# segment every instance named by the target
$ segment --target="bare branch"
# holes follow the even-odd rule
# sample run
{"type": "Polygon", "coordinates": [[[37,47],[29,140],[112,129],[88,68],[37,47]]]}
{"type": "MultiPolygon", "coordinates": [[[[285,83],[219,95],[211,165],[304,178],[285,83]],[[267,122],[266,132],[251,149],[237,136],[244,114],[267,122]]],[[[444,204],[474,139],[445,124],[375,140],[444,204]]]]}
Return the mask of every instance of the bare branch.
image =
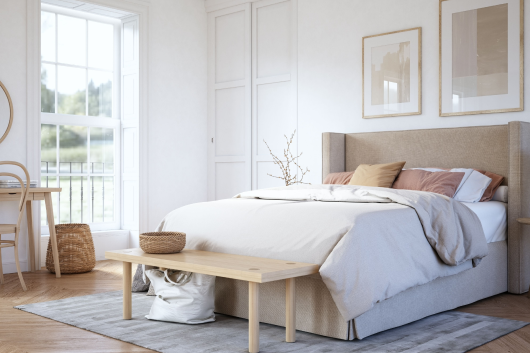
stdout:
{"type": "Polygon", "coordinates": [[[283,151],[283,156],[285,160],[281,160],[280,158],[273,154],[272,150],[265,140],[263,140],[267,147],[273,159],[273,163],[279,166],[282,175],[281,177],[277,176],[267,173],[271,177],[283,180],[287,186],[295,184],[311,184],[309,183],[303,182],[304,176],[310,171],[307,167],[305,170],[298,164],[298,160],[302,153],[296,156],[292,155],[291,148],[296,131],[295,129],[291,136],[284,135],[286,141],[287,147],[283,151]],[[291,163],[295,165],[291,168],[291,163]]]}

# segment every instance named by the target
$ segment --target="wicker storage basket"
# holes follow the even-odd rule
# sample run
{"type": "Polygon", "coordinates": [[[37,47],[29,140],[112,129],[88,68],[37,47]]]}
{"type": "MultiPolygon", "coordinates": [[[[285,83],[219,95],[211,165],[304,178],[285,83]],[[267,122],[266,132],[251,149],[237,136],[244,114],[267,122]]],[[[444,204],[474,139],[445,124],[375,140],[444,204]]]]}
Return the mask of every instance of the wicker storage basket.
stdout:
{"type": "Polygon", "coordinates": [[[150,232],[146,233],[140,234],[140,246],[143,251],[147,253],[162,254],[177,253],[181,251],[185,246],[186,242],[186,234],[179,232],[150,232]]]}
{"type": "MultiPolygon", "coordinates": [[[[93,241],[90,229],[87,224],[60,224],[55,226],[61,273],[68,274],[82,273],[91,271],[95,266],[96,261],[93,241]]],[[[51,273],[55,273],[51,242],[49,242],[46,257],[46,267],[51,273]]]]}

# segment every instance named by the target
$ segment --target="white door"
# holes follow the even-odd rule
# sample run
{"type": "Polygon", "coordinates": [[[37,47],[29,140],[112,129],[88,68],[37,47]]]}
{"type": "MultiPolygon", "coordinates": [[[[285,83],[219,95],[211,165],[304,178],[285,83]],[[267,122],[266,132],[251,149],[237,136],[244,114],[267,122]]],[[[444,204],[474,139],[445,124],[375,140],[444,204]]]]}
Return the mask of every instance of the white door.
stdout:
{"type": "Polygon", "coordinates": [[[251,189],[251,4],[245,4],[209,13],[208,24],[208,136],[208,200],[214,200],[229,198],[240,192],[251,189]]]}
{"type": "MultiPolygon", "coordinates": [[[[265,140],[275,155],[281,158],[286,144],[285,134],[289,139],[297,127],[297,5],[296,0],[266,0],[253,3],[252,8],[252,189],[259,189],[284,185],[284,181],[267,175],[281,176],[280,168],[272,162],[272,158],[264,141],[265,140]]],[[[294,156],[297,152],[297,134],[293,140],[291,151],[294,156]]],[[[296,173],[295,169],[291,168],[292,173],[296,173]]]]}

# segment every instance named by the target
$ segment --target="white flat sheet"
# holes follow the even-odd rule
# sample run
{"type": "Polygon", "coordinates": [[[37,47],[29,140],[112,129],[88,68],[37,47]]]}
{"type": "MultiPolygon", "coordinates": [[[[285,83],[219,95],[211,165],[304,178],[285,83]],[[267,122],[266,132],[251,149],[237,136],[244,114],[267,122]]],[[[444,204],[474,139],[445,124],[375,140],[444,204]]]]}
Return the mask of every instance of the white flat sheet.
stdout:
{"type": "Polygon", "coordinates": [[[499,201],[491,201],[487,202],[481,202],[473,203],[461,202],[474,212],[478,217],[482,225],[487,242],[489,243],[506,240],[507,222],[507,204],[499,201]]]}

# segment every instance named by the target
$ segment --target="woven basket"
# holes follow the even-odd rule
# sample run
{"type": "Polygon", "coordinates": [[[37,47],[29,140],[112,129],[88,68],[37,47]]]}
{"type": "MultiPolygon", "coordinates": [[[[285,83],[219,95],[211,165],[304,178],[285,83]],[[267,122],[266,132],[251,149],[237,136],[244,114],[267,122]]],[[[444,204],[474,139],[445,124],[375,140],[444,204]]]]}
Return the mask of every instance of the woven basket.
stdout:
{"type": "MultiPolygon", "coordinates": [[[[87,224],[60,224],[55,226],[61,273],[68,274],[82,273],[91,271],[95,266],[96,261],[93,241],[90,229],[87,224]]],[[[51,273],[55,273],[54,263],[53,259],[51,242],[49,240],[46,257],[46,267],[51,273]]]]}
{"type": "Polygon", "coordinates": [[[186,242],[186,234],[179,232],[149,232],[147,233],[140,234],[140,246],[143,251],[147,253],[160,254],[164,254],[177,253],[181,251],[185,246],[186,242]]]}

